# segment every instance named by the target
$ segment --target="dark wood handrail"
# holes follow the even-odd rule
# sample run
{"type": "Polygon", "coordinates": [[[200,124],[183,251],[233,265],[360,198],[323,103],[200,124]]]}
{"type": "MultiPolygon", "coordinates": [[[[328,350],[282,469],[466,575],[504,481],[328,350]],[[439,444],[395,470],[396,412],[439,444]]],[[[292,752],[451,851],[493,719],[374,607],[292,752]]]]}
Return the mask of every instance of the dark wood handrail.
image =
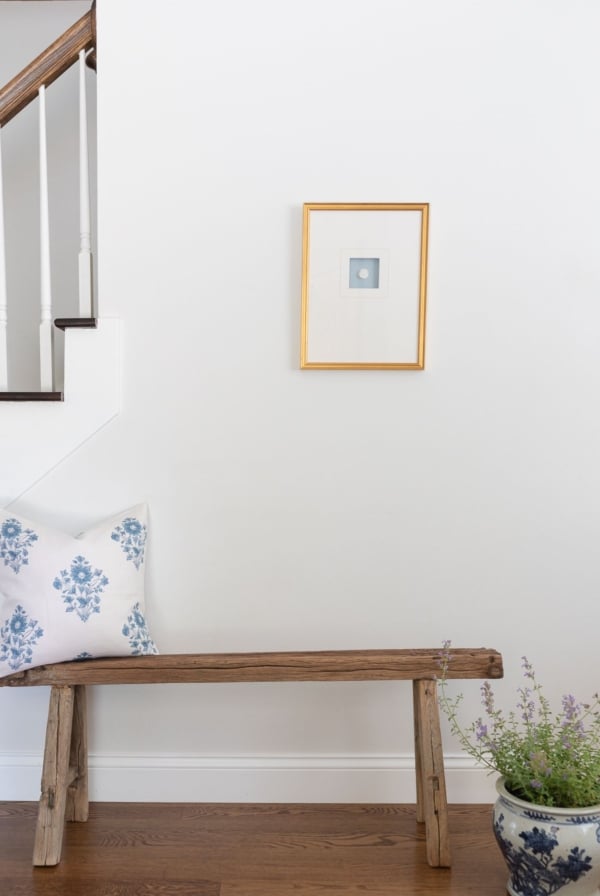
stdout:
{"type": "Polygon", "coordinates": [[[95,2],[89,11],[67,30],[24,69],[0,90],[0,127],[2,127],[31,102],[38,94],[39,88],[43,85],[48,86],[76,62],[81,50],[89,50],[95,47],[96,35],[95,2]]]}

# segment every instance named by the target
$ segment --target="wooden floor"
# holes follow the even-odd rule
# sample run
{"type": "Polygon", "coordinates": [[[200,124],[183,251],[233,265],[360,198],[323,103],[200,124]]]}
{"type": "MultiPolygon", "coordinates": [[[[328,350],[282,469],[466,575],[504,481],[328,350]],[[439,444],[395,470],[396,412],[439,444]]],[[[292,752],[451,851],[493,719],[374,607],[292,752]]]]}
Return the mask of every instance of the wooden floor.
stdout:
{"type": "Polygon", "coordinates": [[[88,823],[66,825],[62,864],[54,868],[32,868],[31,861],[37,803],[0,802],[0,895],[5,896],[337,896],[505,896],[506,870],[491,831],[490,806],[451,806],[450,827],[454,866],[450,869],[432,869],[426,864],[423,826],[416,823],[414,806],[370,805],[157,804],[93,803],[88,823]]]}

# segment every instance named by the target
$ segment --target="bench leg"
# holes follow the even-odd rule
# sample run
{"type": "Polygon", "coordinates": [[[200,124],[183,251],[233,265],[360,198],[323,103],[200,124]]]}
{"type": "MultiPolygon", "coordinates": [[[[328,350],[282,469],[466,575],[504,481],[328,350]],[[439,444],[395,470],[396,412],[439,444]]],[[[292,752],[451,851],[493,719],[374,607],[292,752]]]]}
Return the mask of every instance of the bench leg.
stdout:
{"type": "Polygon", "coordinates": [[[89,809],[88,786],[88,755],[87,732],[87,712],[86,689],[84,685],[75,685],[74,690],[74,702],[69,764],[70,768],[69,773],[70,782],[68,787],[65,814],[66,821],[84,822],[88,820],[89,809]]]}
{"type": "Polygon", "coordinates": [[[69,780],[69,766],[75,697],[75,688],[70,686],[52,686],[50,697],[41,785],[41,790],[35,839],[33,862],[35,866],[57,865],[60,860],[69,780]]]}
{"type": "Polygon", "coordinates": [[[423,790],[422,735],[420,722],[421,710],[419,692],[416,686],[418,682],[413,680],[413,709],[414,731],[415,762],[416,784],[416,819],[418,823],[425,823],[425,816],[423,790]]]}
{"type": "Polygon", "coordinates": [[[450,867],[451,863],[449,839],[447,801],[436,681],[432,680],[414,680],[413,687],[416,770],[417,788],[417,821],[425,823],[427,858],[429,865],[433,867],[450,867]]]}

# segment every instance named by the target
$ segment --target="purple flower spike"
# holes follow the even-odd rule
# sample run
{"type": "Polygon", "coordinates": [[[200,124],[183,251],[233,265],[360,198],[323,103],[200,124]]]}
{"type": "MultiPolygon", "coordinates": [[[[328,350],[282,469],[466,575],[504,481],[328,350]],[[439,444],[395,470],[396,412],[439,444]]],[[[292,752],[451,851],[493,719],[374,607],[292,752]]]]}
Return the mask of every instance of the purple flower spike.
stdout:
{"type": "Polygon", "coordinates": [[[482,703],[488,715],[494,714],[494,695],[491,686],[487,680],[481,686],[480,691],[481,693],[482,703]]]}
{"type": "Polygon", "coordinates": [[[535,678],[533,669],[532,665],[528,660],[526,656],[522,656],[522,669],[523,667],[525,677],[526,677],[532,680],[535,678]]]}

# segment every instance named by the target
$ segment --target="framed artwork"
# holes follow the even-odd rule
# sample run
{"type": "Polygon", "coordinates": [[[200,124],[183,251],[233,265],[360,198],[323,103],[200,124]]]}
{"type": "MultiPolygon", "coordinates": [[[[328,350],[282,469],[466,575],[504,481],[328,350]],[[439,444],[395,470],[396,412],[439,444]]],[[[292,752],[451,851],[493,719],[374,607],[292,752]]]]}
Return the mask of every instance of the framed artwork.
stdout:
{"type": "Polygon", "coordinates": [[[303,205],[303,257],[302,280],[301,369],[396,369],[419,370],[424,369],[426,290],[429,204],[425,203],[308,203],[303,205]]]}

